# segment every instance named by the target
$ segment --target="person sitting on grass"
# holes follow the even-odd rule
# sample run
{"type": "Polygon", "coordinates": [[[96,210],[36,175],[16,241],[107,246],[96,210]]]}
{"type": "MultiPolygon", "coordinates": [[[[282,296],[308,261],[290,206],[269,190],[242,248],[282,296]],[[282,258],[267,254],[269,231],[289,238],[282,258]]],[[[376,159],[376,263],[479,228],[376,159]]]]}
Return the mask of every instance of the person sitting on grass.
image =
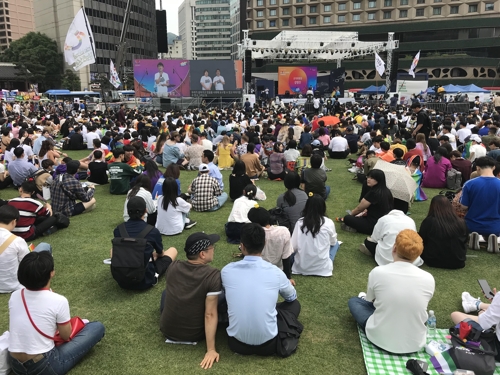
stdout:
{"type": "Polygon", "coordinates": [[[110,176],[110,193],[114,195],[126,194],[128,192],[132,180],[141,174],[141,170],[133,168],[125,162],[125,152],[123,148],[113,149],[113,154],[115,161],[108,165],[109,172],[110,176]]]}
{"type": "Polygon", "coordinates": [[[269,157],[268,179],[273,180],[280,181],[284,179],[286,174],[286,158],[284,154],[284,146],[282,143],[276,142],[273,147],[273,153],[269,157]]]}
{"type": "Polygon", "coordinates": [[[250,183],[243,189],[241,197],[237,198],[234,202],[228,221],[225,225],[225,231],[228,243],[239,244],[241,231],[242,226],[246,223],[251,223],[248,217],[248,213],[253,207],[258,206],[256,199],[257,189],[254,184],[250,183]]]}
{"type": "Polygon", "coordinates": [[[380,148],[381,152],[377,154],[377,157],[385,161],[390,163],[391,162],[395,159],[393,152],[390,148],[390,144],[388,142],[382,141],[384,142],[380,142],[380,148]]]}
{"type": "Polygon", "coordinates": [[[331,140],[328,145],[328,150],[329,156],[333,159],[346,159],[350,152],[350,148],[347,139],[343,137],[340,130],[334,130],[334,136],[331,140]]]}
{"type": "Polygon", "coordinates": [[[276,266],[282,270],[293,285],[295,286],[295,281],[291,278],[292,256],[294,252],[291,243],[291,238],[289,230],[286,227],[270,224],[271,216],[267,209],[260,207],[252,207],[248,213],[248,218],[252,223],[256,223],[262,226],[265,232],[266,239],[265,246],[262,252],[262,258],[266,261],[276,266]]]}
{"type": "Polygon", "coordinates": [[[427,217],[423,220],[419,231],[424,243],[424,249],[422,254],[422,258],[427,266],[440,268],[453,269],[457,269],[465,267],[467,249],[468,231],[465,222],[462,218],[458,217],[450,201],[443,195],[436,195],[431,201],[427,217]]]}
{"type": "Polygon", "coordinates": [[[337,234],[333,221],[326,216],[326,204],[322,196],[310,194],[303,212],[303,217],[298,220],[292,235],[292,246],[295,252],[295,258],[292,267],[292,274],[324,276],[331,276],[333,269],[333,262],[340,245],[337,239],[337,234]]]}
{"type": "Polygon", "coordinates": [[[427,162],[423,176],[422,187],[435,188],[446,188],[447,184],[447,172],[452,169],[452,165],[448,157],[448,151],[443,147],[438,147],[437,151],[434,154],[427,162]]]}
{"type": "Polygon", "coordinates": [[[176,260],[172,262],[166,275],[166,288],[162,294],[160,309],[161,316],[160,321],[160,330],[167,339],[174,342],[196,342],[206,339],[206,353],[200,366],[205,369],[211,368],[214,363],[219,361],[219,355],[216,350],[215,341],[218,322],[218,306],[224,301],[220,270],[209,265],[214,260],[215,243],[221,238],[216,234],[207,235],[201,232],[190,234],[185,243],[186,261],[176,260]]]}
{"type": "Polygon", "coordinates": [[[155,201],[158,197],[162,195],[163,183],[167,177],[171,177],[175,179],[177,186],[177,196],[181,196],[181,185],[179,177],[180,177],[180,169],[178,165],[174,164],[170,164],[166,169],[162,177],[159,178],[152,192],[152,196],[155,201]]]}
{"type": "Polygon", "coordinates": [[[196,211],[215,211],[221,208],[227,200],[228,196],[227,193],[223,192],[217,180],[209,175],[209,165],[202,163],[199,168],[199,176],[195,178],[189,187],[188,192],[191,196],[192,208],[196,211]]]}
{"type": "Polygon", "coordinates": [[[57,229],[56,225],[58,220],[53,214],[51,205],[48,202],[43,204],[33,198],[36,188],[35,182],[31,180],[23,182],[19,190],[19,197],[11,199],[8,204],[15,207],[19,210],[21,216],[17,221],[13,233],[28,241],[32,241],[41,236],[55,232],[57,229]]]}
{"type": "Polygon", "coordinates": [[[290,223],[290,232],[292,233],[299,218],[302,217],[302,213],[305,207],[308,197],[304,191],[300,189],[301,180],[299,174],[295,172],[288,172],[284,180],[284,185],[287,191],[279,196],[277,200],[276,206],[282,208],[288,216],[290,223]]]}
{"type": "Polygon", "coordinates": [[[135,180],[131,189],[128,191],[126,201],[125,199],[124,208],[123,219],[125,222],[129,220],[129,218],[127,206],[128,202],[132,197],[137,196],[143,198],[146,203],[146,216],[145,218],[147,223],[154,226],[157,220],[157,212],[156,205],[152,198],[150,190],[150,180],[147,175],[141,174],[135,180]]]}
{"type": "Polygon", "coordinates": [[[301,181],[303,185],[304,190],[308,195],[311,193],[315,195],[319,195],[323,197],[323,199],[327,199],[331,191],[330,186],[326,186],[325,183],[327,180],[327,176],[325,171],[321,167],[323,160],[321,156],[314,153],[310,158],[310,162],[311,168],[306,168],[302,170],[301,175],[301,181]]]}
{"type": "Polygon", "coordinates": [[[254,182],[250,178],[246,173],[246,168],[244,162],[240,160],[236,160],[231,174],[229,177],[229,196],[233,201],[237,199],[243,195],[243,191],[246,186],[254,182]]]}
{"type": "Polygon", "coordinates": [[[15,291],[11,296],[9,302],[9,363],[14,374],[19,375],[47,373],[61,375],[68,373],[105,335],[105,326],[99,322],[87,322],[83,328],[73,338],[59,346],[55,346],[53,338],[58,330],[62,340],[68,340],[72,332],[71,316],[68,300],[63,296],[51,290],[51,282],[55,274],[53,257],[49,251],[28,253],[19,264],[18,280],[25,288],[15,291]]]}
{"type": "Polygon", "coordinates": [[[226,265],[221,271],[222,283],[225,290],[228,308],[229,324],[227,330],[229,347],[233,352],[244,355],[253,355],[270,356],[276,354],[278,344],[281,338],[278,334],[278,310],[294,315],[295,319],[299,316],[301,307],[297,299],[296,290],[284,273],[277,267],[262,259],[262,252],[265,246],[265,231],[259,224],[249,223],[242,228],[241,235],[241,250],[244,256],[243,260],[226,265]],[[276,303],[279,294],[283,297],[284,302],[276,303]]]}
{"type": "Polygon", "coordinates": [[[163,177],[163,175],[161,171],[159,171],[158,166],[154,160],[148,159],[145,163],[145,167],[143,173],[149,177],[151,181],[151,184],[150,191],[153,191],[159,179],[163,177]]]}
{"type": "MultiPolygon", "coordinates": [[[[177,250],[172,247],[166,250],[163,249],[162,237],[158,229],[146,223],[145,219],[147,212],[146,202],[141,196],[134,196],[128,200],[127,209],[129,220],[123,223],[129,238],[134,238],[149,226],[150,230],[144,238],[147,240],[147,245],[144,251],[144,263],[146,266],[144,277],[139,283],[131,283],[124,281],[118,281],[118,284],[121,288],[133,290],[143,290],[148,289],[156,285],[159,277],[163,275],[171,263],[177,256],[177,250]],[[153,258],[155,262],[149,262],[153,258]]],[[[120,230],[120,225],[114,229],[113,234],[115,238],[123,237],[120,230]]],[[[114,254],[111,253],[111,259],[114,254]]]]}
{"type": "Polygon", "coordinates": [[[206,164],[208,168],[209,174],[209,176],[215,178],[217,181],[222,192],[224,189],[223,177],[219,169],[214,163],[213,161],[215,157],[213,151],[209,150],[204,150],[202,156],[202,163],[206,164]]]}
{"type": "Polygon", "coordinates": [[[101,185],[108,184],[108,173],[107,175],[108,166],[103,157],[103,152],[99,150],[95,150],[93,154],[93,159],[88,165],[88,176],[87,181],[97,184],[101,185]]]}
{"type": "Polygon", "coordinates": [[[254,153],[255,147],[255,143],[249,143],[247,147],[247,153],[242,155],[240,160],[244,162],[246,167],[246,174],[252,179],[258,179],[264,170],[264,168],[261,164],[258,155],[254,153]]]}
{"type": "Polygon", "coordinates": [[[204,149],[204,146],[198,143],[199,139],[198,134],[192,134],[191,139],[192,144],[186,150],[184,154],[189,163],[186,168],[189,170],[198,170],[199,166],[202,162],[202,157],[204,149]]]}
{"type": "MultiPolygon", "coordinates": [[[[0,293],[9,293],[22,288],[17,278],[18,267],[21,261],[30,251],[26,242],[23,238],[19,237],[12,233],[20,217],[19,210],[15,207],[7,204],[0,207],[0,248],[3,249],[0,253],[0,293]]],[[[46,251],[53,252],[50,245],[42,242],[34,248],[34,252],[46,251]]]]}
{"type": "Polygon", "coordinates": [[[394,201],[391,191],[387,188],[386,183],[385,175],[383,171],[377,169],[373,169],[368,173],[366,181],[367,189],[362,189],[359,205],[351,211],[351,213],[340,220],[342,223],[341,228],[346,231],[355,232],[371,235],[378,220],[392,210],[394,206],[394,201]]]}
{"type": "Polygon", "coordinates": [[[164,235],[176,235],[181,233],[185,229],[189,229],[197,224],[195,221],[191,221],[188,216],[192,206],[183,199],[177,195],[178,186],[175,179],[171,177],[168,177],[164,179],[162,190],[162,194],[158,199],[158,216],[156,222],[156,228],[164,235]]]}
{"type": "Polygon", "coordinates": [[[392,151],[395,158],[395,159],[390,162],[392,164],[400,165],[402,166],[406,166],[406,162],[403,160],[404,152],[402,149],[398,148],[394,148],[392,151]]]}
{"type": "Polygon", "coordinates": [[[417,352],[425,346],[427,331],[426,325],[428,304],[433,296],[435,288],[435,282],[433,276],[412,264],[420,255],[423,250],[423,241],[414,230],[406,229],[398,233],[392,252],[394,262],[383,266],[375,267],[368,276],[367,293],[361,292],[359,296],[349,299],[348,304],[349,309],[355,320],[366,334],[369,341],[378,347],[390,353],[401,354],[417,352]]]}

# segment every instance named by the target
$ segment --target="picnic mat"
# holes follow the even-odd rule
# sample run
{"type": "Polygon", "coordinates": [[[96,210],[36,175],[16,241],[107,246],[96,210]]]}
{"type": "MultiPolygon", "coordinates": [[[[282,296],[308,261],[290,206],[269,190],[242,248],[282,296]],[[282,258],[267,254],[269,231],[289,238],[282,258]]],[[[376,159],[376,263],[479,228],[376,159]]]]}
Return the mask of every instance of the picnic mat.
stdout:
{"type": "MultiPolygon", "coordinates": [[[[366,369],[368,375],[411,375],[410,371],[406,369],[406,362],[411,359],[421,360],[427,362],[429,366],[427,372],[430,375],[436,375],[440,374],[434,368],[430,360],[431,356],[426,353],[424,347],[421,351],[407,355],[399,355],[391,354],[373,345],[367,338],[364,332],[358,326],[358,330],[360,338],[366,369]]],[[[445,336],[450,334],[447,329],[436,329],[434,333],[428,335],[427,342],[433,340],[445,343],[449,343],[445,336]]],[[[494,374],[500,375],[500,369],[497,362],[497,368],[494,374]]]]}

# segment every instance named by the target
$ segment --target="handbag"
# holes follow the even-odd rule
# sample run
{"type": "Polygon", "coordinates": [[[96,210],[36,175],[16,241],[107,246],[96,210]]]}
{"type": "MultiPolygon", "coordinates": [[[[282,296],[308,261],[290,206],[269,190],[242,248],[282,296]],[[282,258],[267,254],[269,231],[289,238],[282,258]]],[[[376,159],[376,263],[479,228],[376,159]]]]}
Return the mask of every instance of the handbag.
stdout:
{"type": "Polygon", "coordinates": [[[289,311],[285,310],[277,309],[277,318],[278,332],[276,352],[278,356],[285,358],[293,354],[297,349],[299,339],[303,330],[303,325],[300,323],[295,315],[289,311]]]}
{"type": "Polygon", "coordinates": [[[35,324],[29,312],[24,295],[24,289],[22,289],[21,294],[26,313],[32,325],[38,333],[47,338],[53,340],[56,346],[59,346],[65,343],[70,341],[85,327],[85,323],[83,321],[80,317],[74,317],[70,319],[71,327],[72,327],[70,336],[68,340],[64,340],[60,335],[58,330],[53,337],[46,334],[41,331],[35,324]]]}

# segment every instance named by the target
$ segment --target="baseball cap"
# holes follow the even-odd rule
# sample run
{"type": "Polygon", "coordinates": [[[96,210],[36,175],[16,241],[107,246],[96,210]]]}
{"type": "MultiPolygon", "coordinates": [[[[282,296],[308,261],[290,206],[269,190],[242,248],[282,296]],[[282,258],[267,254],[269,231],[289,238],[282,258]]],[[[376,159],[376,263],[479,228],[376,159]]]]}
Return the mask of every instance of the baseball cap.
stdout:
{"type": "Polygon", "coordinates": [[[141,197],[137,196],[133,196],[135,197],[130,198],[127,204],[127,211],[130,216],[132,215],[141,214],[141,215],[145,212],[146,208],[146,204],[145,200],[141,197]]]}
{"type": "Polygon", "coordinates": [[[187,238],[184,249],[187,255],[195,255],[202,251],[206,249],[211,245],[215,244],[216,242],[220,240],[220,236],[216,234],[212,234],[208,235],[203,232],[198,232],[192,234],[187,238]]]}
{"type": "Polygon", "coordinates": [[[208,165],[203,163],[199,165],[199,171],[202,172],[208,172],[209,170],[208,165]]]}
{"type": "Polygon", "coordinates": [[[477,143],[481,143],[482,141],[480,136],[476,134],[472,134],[474,135],[471,135],[470,140],[472,141],[476,141],[477,143]]]}
{"type": "Polygon", "coordinates": [[[310,144],[313,146],[321,146],[321,142],[319,140],[315,140],[310,144]]]}
{"type": "Polygon", "coordinates": [[[348,131],[353,131],[354,130],[352,126],[349,126],[345,129],[348,131]]]}

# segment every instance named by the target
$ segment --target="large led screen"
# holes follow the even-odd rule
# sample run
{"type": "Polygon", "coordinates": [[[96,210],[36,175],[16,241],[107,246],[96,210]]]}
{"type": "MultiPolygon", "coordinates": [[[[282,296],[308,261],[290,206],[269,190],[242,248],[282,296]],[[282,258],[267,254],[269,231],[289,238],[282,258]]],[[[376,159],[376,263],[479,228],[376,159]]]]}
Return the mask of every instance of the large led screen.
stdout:
{"type": "Polygon", "coordinates": [[[317,84],[317,67],[305,66],[288,66],[284,67],[278,67],[278,95],[285,95],[287,91],[291,94],[305,94],[310,87],[315,91],[317,84]]]}

